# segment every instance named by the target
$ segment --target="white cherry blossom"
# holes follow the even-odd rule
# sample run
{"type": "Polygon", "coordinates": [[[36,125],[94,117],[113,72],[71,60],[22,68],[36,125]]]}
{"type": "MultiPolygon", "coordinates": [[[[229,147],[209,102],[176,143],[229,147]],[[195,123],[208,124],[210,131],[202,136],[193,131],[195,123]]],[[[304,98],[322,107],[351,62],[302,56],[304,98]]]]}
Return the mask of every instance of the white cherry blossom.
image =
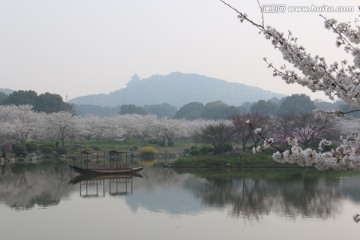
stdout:
{"type": "MultiPolygon", "coordinates": [[[[236,12],[241,22],[249,23],[257,29],[274,47],[278,51],[282,54],[284,60],[289,66],[285,65],[280,67],[276,67],[265,58],[264,59],[269,68],[273,69],[273,76],[282,78],[288,84],[296,83],[308,88],[313,91],[321,91],[327,95],[330,99],[338,98],[353,106],[360,108],[360,49],[358,45],[360,44],[360,27],[355,20],[354,23],[346,22],[339,22],[335,19],[328,19],[323,16],[325,28],[334,32],[336,36],[335,45],[338,47],[343,47],[344,51],[353,59],[353,63],[349,63],[345,60],[339,60],[338,62],[328,63],[324,57],[314,56],[298,43],[298,39],[290,32],[286,35],[280,32],[275,28],[271,26],[264,26],[264,24],[258,24],[250,19],[246,14],[238,10],[223,0],[219,0],[236,12]]],[[[276,161],[285,162],[296,163],[303,166],[314,166],[319,169],[330,169],[345,170],[360,167],[360,138],[359,134],[351,134],[346,137],[342,138],[342,144],[328,152],[319,152],[309,149],[303,149],[298,146],[296,139],[289,139],[288,141],[291,146],[290,150],[276,152],[273,157],[276,161]]],[[[323,140],[320,147],[322,149],[327,140],[323,140]]],[[[344,113],[338,112],[337,115],[344,115],[344,113]]]]}

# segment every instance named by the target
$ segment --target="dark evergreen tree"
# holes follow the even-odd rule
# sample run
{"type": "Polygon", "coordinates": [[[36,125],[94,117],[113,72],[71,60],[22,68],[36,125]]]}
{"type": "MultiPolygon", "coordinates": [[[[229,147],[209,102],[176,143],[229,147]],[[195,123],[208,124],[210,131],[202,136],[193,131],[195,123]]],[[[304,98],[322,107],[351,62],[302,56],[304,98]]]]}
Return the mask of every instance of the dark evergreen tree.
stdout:
{"type": "Polygon", "coordinates": [[[73,111],[72,106],[69,104],[64,102],[61,96],[57,94],[52,94],[47,92],[38,96],[35,101],[34,108],[35,111],[48,113],[64,111],[73,111]]]}
{"type": "Polygon", "coordinates": [[[250,107],[251,111],[251,112],[259,114],[263,116],[269,117],[275,115],[277,115],[276,114],[278,110],[278,105],[271,101],[259,100],[258,102],[254,104],[250,107]]]}
{"type": "Polygon", "coordinates": [[[122,115],[127,114],[133,114],[146,115],[146,113],[144,109],[142,107],[134,105],[135,104],[130,104],[126,105],[122,105],[121,108],[119,115],[120,114],[122,115]]]}
{"type": "Polygon", "coordinates": [[[16,106],[29,104],[30,105],[34,106],[37,97],[37,93],[35,91],[29,90],[18,90],[20,91],[15,91],[8,96],[2,103],[4,105],[16,105],[16,106]]]}
{"type": "Polygon", "coordinates": [[[289,114],[298,115],[312,112],[315,108],[315,104],[311,101],[310,97],[304,94],[293,94],[292,96],[286,97],[282,100],[280,105],[279,107],[278,114],[281,116],[289,114]]]}
{"type": "Polygon", "coordinates": [[[175,114],[175,118],[178,119],[186,119],[191,120],[201,118],[203,114],[204,110],[204,106],[202,103],[198,102],[192,102],[190,103],[189,103],[180,108],[178,112],[175,114]]]}

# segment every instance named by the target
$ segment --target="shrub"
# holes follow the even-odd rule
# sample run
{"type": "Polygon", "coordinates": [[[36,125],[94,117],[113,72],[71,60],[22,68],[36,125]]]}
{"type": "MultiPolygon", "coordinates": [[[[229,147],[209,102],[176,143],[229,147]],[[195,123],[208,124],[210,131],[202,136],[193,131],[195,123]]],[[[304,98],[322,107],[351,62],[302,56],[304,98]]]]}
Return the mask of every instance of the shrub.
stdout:
{"type": "Polygon", "coordinates": [[[192,156],[196,156],[200,154],[200,151],[198,147],[196,146],[191,146],[191,148],[189,150],[189,154],[192,156]]]}
{"type": "Polygon", "coordinates": [[[145,159],[153,159],[155,153],[156,155],[158,152],[155,148],[150,146],[148,146],[140,148],[141,157],[145,159]]]}
{"type": "Polygon", "coordinates": [[[216,154],[220,154],[231,151],[233,149],[232,145],[228,144],[223,144],[225,145],[218,146],[218,147],[214,149],[214,153],[216,154]]]}
{"type": "Polygon", "coordinates": [[[155,149],[156,148],[149,146],[144,147],[140,148],[140,152],[143,153],[155,154],[159,152],[155,149]]]}
{"type": "Polygon", "coordinates": [[[27,152],[34,152],[38,150],[38,145],[36,143],[32,142],[26,144],[26,148],[27,152]]]}
{"type": "Polygon", "coordinates": [[[200,148],[197,146],[192,146],[189,148],[184,150],[184,152],[192,156],[204,155],[208,155],[208,154],[213,152],[215,150],[212,147],[208,146],[204,146],[200,148]]]}
{"type": "Polygon", "coordinates": [[[52,153],[55,149],[56,148],[52,145],[40,145],[39,148],[42,153],[48,154],[52,153]]]}
{"type": "Polygon", "coordinates": [[[196,156],[200,154],[200,150],[199,147],[195,146],[191,146],[191,148],[189,150],[189,154],[192,156],[196,156]]]}
{"type": "Polygon", "coordinates": [[[211,153],[215,150],[211,147],[209,146],[204,146],[199,149],[200,154],[204,155],[207,154],[211,153]]]}
{"type": "Polygon", "coordinates": [[[23,155],[25,152],[26,154],[26,146],[23,144],[17,144],[13,147],[13,151],[17,157],[18,156],[23,155]]]}

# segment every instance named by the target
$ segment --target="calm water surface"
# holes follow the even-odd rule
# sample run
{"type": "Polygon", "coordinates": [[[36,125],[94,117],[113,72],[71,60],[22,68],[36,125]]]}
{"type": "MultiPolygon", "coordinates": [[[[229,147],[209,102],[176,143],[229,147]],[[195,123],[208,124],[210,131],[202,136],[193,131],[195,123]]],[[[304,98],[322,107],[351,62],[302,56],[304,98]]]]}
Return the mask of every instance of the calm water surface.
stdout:
{"type": "Polygon", "coordinates": [[[360,173],[318,173],[314,171],[285,170],[267,171],[215,172],[179,173],[171,169],[153,168],[144,169],[141,173],[143,177],[103,179],[74,179],[76,175],[65,165],[42,164],[25,167],[14,166],[2,168],[0,175],[0,239],[13,240],[32,239],[36,240],[61,239],[107,239],[157,239],[278,239],[359,239],[360,225],[353,220],[353,215],[360,212],[360,173]]]}

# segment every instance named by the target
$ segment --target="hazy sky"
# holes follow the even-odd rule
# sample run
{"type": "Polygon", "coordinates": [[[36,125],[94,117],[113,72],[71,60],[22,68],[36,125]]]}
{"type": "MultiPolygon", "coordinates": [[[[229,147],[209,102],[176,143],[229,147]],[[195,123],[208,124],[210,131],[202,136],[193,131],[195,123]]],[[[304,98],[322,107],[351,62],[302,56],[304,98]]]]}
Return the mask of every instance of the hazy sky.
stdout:
{"type": "MultiPolygon", "coordinates": [[[[133,0],[129,1],[117,0],[0,0],[0,88],[10,88],[16,90],[34,90],[40,93],[49,92],[59,94],[70,99],[82,95],[111,92],[124,87],[135,73],[144,78],[157,74],[164,75],[177,71],[188,73],[196,73],[225,80],[231,82],[237,82],[260,87],[276,92],[288,94],[297,93],[311,93],[302,87],[285,85],[280,78],[272,78],[272,73],[261,59],[265,57],[275,63],[282,64],[280,54],[259,34],[256,28],[246,23],[241,24],[233,11],[217,0],[133,0]]],[[[275,26],[285,32],[290,29],[303,45],[312,52],[326,57],[330,60],[343,59],[343,52],[335,47],[335,35],[324,29],[323,22],[318,13],[291,13],[287,11],[283,13],[264,13],[265,25],[275,26]]],[[[360,14],[355,1],[336,1],[332,0],[310,1],[290,1],[260,0],[260,4],[285,4],[292,6],[328,5],[333,6],[353,6],[356,11],[348,13],[336,13],[322,12],[324,16],[347,20],[352,20],[360,14]]],[[[261,23],[261,14],[256,0],[228,0],[232,5],[246,13],[257,22],[261,23]]],[[[323,95],[312,95],[313,99],[323,95]]]]}

